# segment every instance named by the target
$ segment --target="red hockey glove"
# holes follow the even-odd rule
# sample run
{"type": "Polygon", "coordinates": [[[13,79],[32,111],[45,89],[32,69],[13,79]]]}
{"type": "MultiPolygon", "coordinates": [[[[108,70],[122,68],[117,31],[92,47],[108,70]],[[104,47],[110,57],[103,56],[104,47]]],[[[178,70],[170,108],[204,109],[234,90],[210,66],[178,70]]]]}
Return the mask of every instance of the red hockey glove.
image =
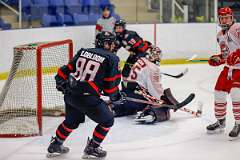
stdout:
{"type": "Polygon", "coordinates": [[[214,66],[218,66],[225,63],[225,61],[222,57],[221,55],[214,55],[210,57],[208,61],[209,65],[214,66]]]}
{"type": "Polygon", "coordinates": [[[227,64],[230,65],[234,65],[240,63],[240,49],[237,50],[229,55],[227,59],[227,64]]]}

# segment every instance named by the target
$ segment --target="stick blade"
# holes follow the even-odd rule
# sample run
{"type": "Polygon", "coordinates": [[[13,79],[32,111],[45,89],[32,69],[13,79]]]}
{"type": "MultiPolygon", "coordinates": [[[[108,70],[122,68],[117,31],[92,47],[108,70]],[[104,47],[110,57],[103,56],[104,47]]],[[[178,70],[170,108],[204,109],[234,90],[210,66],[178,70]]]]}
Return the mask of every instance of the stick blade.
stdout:
{"type": "Polygon", "coordinates": [[[195,94],[193,93],[191,93],[187,98],[180,103],[179,102],[176,106],[179,108],[180,108],[188,104],[195,98],[195,94]]]}

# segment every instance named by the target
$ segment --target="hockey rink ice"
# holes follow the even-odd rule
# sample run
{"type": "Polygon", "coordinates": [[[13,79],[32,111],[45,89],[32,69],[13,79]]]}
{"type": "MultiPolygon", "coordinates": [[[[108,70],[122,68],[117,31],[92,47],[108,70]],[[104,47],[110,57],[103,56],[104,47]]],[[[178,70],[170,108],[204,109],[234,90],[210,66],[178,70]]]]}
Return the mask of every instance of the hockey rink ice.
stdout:
{"type": "MultiPolygon", "coordinates": [[[[115,118],[115,124],[111,129],[102,146],[108,153],[106,160],[227,160],[239,160],[240,152],[240,139],[235,141],[229,141],[228,135],[234,124],[234,120],[232,112],[232,108],[230,100],[228,104],[227,125],[225,134],[210,135],[206,133],[206,126],[211,123],[215,122],[213,108],[213,89],[218,75],[222,67],[211,67],[206,64],[187,64],[185,65],[166,65],[162,66],[162,71],[166,73],[177,74],[187,68],[189,69],[188,73],[180,79],[171,78],[163,75],[162,80],[164,88],[170,87],[174,96],[180,101],[186,97],[192,92],[196,94],[195,100],[185,107],[196,111],[199,103],[203,103],[203,115],[199,118],[195,118],[190,114],[180,111],[175,113],[171,112],[171,117],[170,121],[158,123],[151,125],[140,125],[133,122],[134,116],[119,118],[115,118]]],[[[44,136],[25,138],[0,138],[0,160],[45,160],[48,146],[51,136],[54,135],[56,128],[64,118],[44,117],[43,128],[44,136]]],[[[78,129],[74,130],[64,145],[70,147],[70,151],[67,155],[52,159],[80,160],[87,141],[87,137],[92,136],[92,132],[96,124],[87,118],[85,123],[80,125],[78,129]]],[[[2,88],[4,81],[0,81],[0,88],[2,88]]]]}

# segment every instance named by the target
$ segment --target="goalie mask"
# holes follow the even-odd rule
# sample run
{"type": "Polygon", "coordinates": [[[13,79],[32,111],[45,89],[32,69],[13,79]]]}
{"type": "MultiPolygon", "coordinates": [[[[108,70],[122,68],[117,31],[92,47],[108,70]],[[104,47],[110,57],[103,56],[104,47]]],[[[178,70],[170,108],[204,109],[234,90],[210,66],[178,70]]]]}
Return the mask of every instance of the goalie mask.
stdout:
{"type": "Polygon", "coordinates": [[[115,51],[116,37],[115,35],[109,32],[103,31],[104,32],[99,32],[101,33],[97,34],[95,42],[95,47],[98,48],[102,48],[110,51],[113,52],[115,51]]]}
{"type": "Polygon", "coordinates": [[[220,27],[224,30],[228,30],[234,22],[233,16],[233,12],[232,12],[231,8],[227,7],[222,7],[224,8],[220,8],[218,11],[218,19],[219,23],[218,21],[220,27]]]}
{"type": "Polygon", "coordinates": [[[158,65],[160,65],[161,58],[162,56],[161,51],[159,47],[153,46],[153,47],[148,49],[146,57],[148,60],[158,65]]]}

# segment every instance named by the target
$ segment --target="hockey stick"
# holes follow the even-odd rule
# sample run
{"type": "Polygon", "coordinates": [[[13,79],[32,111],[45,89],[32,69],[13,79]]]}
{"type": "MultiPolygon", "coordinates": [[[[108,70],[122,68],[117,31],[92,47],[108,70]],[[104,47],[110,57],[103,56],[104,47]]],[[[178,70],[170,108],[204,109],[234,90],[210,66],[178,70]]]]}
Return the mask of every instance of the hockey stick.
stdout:
{"type": "Polygon", "coordinates": [[[208,59],[198,59],[196,60],[192,60],[189,62],[208,62],[208,59]]]}
{"type": "Polygon", "coordinates": [[[188,72],[188,68],[184,68],[186,69],[182,72],[176,75],[174,75],[162,72],[162,74],[170,77],[177,78],[177,79],[182,77],[183,76],[188,72]]]}
{"type": "Polygon", "coordinates": [[[195,95],[196,94],[191,93],[186,99],[179,103],[175,105],[171,105],[159,103],[150,101],[143,100],[129,97],[126,97],[126,100],[134,102],[147,104],[157,107],[165,107],[176,110],[181,108],[189,103],[194,99],[195,95]]]}
{"type": "MultiPolygon", "coordinates": [[[[161,74],[171,77],[176,78],[180,78],[185,75],[188,71],[188,67],[187,69],[186,67],[184,71],[179,73],[180,74],[174,75],[168,73],[162,72],[161,73],[161,74]]],[[[131,67],[135,64],[125,63],[126,64],[130,66],[131,67]]]]}
{"type": "Polygon", "coordinates": [[[208,59],[194,59],[198,56],[195,54],[194,55],[186,60],[188,62],[208,62],[208,59]]]}
{"type": "Polygon", "coordinates": [[[197,111],[194,111],[184,107],[182,108],[180,108],[180,110],[191,114],[196,117],[201,117],[202,113],[202,106],[198,108],[197,111]]]}
{"type": "MultiPolygon", "coordinates": [[[[189,109],[185,107],[177,108],[182,111],[190,114],[194,116],[195,117],[200,117],[202,114],[202,105],[196,110],[198,111],[194,111],[189,109]]],[[[159,102],[159,100],[152,96],[147,93],[146,92],[144,88],[140,88],[142,89],[137,93],[143,96],[145,98],[151,101],[154,101],[152,100],[159,102]]],[[[190,102],[184,104],[186,105],[192,101],[193,100],[189,99],[190,100],[191,100],[190,102]]],[[[192,97],[189,97],[193,99],[194,97],[195,96],[192,97]]],[[[186,97],[185,101],[187,99],[186,97]]],[[[182,105],[181,103],[180,107],[182,105]]],[[[191,96],[191,94],[189,95],[191,96]]]]}

